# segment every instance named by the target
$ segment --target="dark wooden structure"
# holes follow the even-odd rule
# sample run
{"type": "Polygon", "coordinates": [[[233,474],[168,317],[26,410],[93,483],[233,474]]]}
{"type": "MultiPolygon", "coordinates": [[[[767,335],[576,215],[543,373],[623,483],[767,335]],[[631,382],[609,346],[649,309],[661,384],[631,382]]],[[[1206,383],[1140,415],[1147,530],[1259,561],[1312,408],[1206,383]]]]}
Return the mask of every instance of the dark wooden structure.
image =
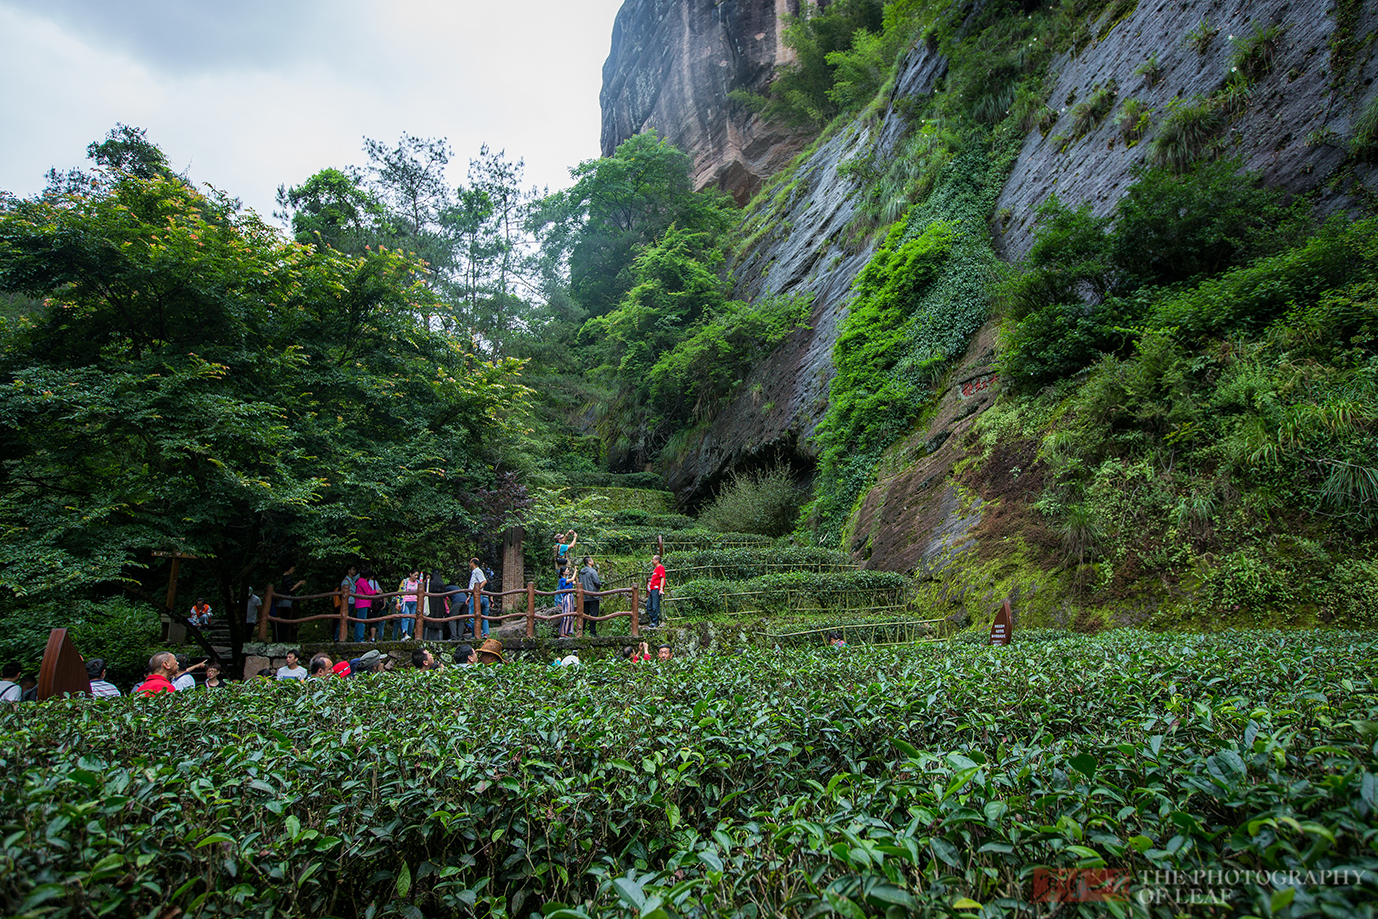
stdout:
{"type": "Polygon", "coordinates": [[[990,644],[994,646],[1004,646],[1009,645],[1012,639],[1012,613],[1010,603],[1008,599],[1003,602],[1002,608],[996,616],[991,628],[990,644]]]}
{"type": "Polygon", "coordinates": [[[65,628],[56,628],[51,630],[40,668],[37,686],[37,698],[41,701],[67,694],[91,694],[91,687],[84,660],[74,647],[65,628]]]}

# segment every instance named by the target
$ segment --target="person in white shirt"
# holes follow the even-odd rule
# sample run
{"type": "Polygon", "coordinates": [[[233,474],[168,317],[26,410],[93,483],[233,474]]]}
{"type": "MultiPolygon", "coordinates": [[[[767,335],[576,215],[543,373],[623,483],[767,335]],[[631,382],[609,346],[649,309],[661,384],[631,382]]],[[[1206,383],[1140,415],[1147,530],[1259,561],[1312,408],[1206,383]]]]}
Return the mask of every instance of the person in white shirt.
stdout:
{"type": "Polygon", "coordinates": [[[294,650],[287,652],[286,658],[287,664],[277,670],[277,680],[284,680],[293,679],[304,680],[308,677],[308,671],[300,665],[300,653],[294,650]]]}
{"type": "MultiPolygon", "coordinates": [[[[469,581],[469,590],[468,607],[471,618],[467,621],[466,634],[473,635],[473,618],[474,610],[473,591],[477,586],[481,590],[486,583],[487,577],[477,558],[469,559],[471,574],[469,581]]],[[[490,627],[487,618],[490,608],[490,598],[485,595],[481,597],[480,609],[481,623],[481,632],[484,639],[489,636],[490,627]]]]}
{"type": "Polygon", "coordinates": [[[93,698],[106,698],[117,697],[121,695],[120,690],[105,679],[106,673],[106,662],[100,658],[88,660],[85,664],[89,679],[93,698]]]}
{"type": "Polygon", "coordinates": [[[258,621],[259,611],[262,605],[262,600],[256,593],[254,589],[250,587],[248,593],[246,608],[246,622],[250,627],[250,633],[255,632],[258,621]]]}
{"type": "Polygon", "coordinates": [[[23,690],[19,683],[22,669],[17,662],[10,662],[5,664],[0,674],[0,702],[20,702],[23,690]]]}
{"type": "Polygon", "coordinates": [[[177,676],[172,682],[174,691],[183,691],[196,688],[197,684],[193,671],[204,668],[207,662],[201,661],[194,665],[190,664],[189,659],[186,655],[180,654],[175,656],[179,672],[177,676]]]}

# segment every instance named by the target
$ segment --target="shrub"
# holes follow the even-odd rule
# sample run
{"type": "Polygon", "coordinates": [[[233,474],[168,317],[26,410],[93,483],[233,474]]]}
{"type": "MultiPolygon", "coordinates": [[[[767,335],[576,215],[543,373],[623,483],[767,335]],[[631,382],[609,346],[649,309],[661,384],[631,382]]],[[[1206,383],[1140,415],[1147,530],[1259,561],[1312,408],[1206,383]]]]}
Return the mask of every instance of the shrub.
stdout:
{"type": "Polygon", "coordinates": [[[767,548],[742,548],[711,550],[677,554],[670,571],[677,581],[705,579],[746,580],[784,569],[810,571],[814,573],[857,570],[857,563],[848,553],[820,547],[798,546],[774,546],[767,548]]]}
{"type": "Polygon", "coordinates": [[[834,612],[838,614],[895,606],[903,601],[911,581],[906,575],[894,572],[853,570],[828,573],[808,572],[777,572],[742,581],[733,581],[716,578],[695,579],[672,587],[675,616],[681,618],[758,613],[777,616],[805,612],[834,612]]]}
{"type": "Polygon", "coordinates": [[[1327,291],[1362,277],[1372,277],[1374,260],[1378,258],[1378,218],[1370,218],[1345,227],[1334,225],[1296,249],[1236,269],[1169,297],[1154,307],[1151,322],[1160,328],[1174,327],[1184,339],[1196,341],[1227,332],[1262,331],[1266,325],[1292,307],[1318,303],[1327,291]]]}
{"type": "Polygon", "coordinates": [[[786,465],[778,465],[770,468],[743,474],[734,473],[728,483],[720,489],[714,499],[700,514],[700,522],[705,527],[722,532],[749,533],[772,537],[782,536],[794,528],[805,494],[796,481],[793,471],[786,465]]]}
{"type": "MultiPolygon", "coordinates": [[[[1367,845],[1378,826],[1370,776],[1376,702],[1371,632],[1238,632],[1217,636],[1119,631],[1092,637],[1016,632],[1014,645],[752,651],[633,666],[614,659],[565,668],[532,665],[244,686],[151,699],[56,701],[0,713],[0,758],[7,770],[0,810],[0,906],[7,915],[271,917],[465,915],[578,917],[859,914],[950,917],[972,902],[1022,904],[1031,899],[1032,864],[1070,870],[1093,862],[1131,878],[1130,903],[1152,896],[1158,871],[1197,877],[1231,862],[1246,865],[1231,893],[1240,913],[1280,915],[1270,877],[1373,868],[1367,845]]],[[[1373,898],[1367,882],[1306,886],[1307,907],[1326,915],[1360,915],[1373,898]]]]}

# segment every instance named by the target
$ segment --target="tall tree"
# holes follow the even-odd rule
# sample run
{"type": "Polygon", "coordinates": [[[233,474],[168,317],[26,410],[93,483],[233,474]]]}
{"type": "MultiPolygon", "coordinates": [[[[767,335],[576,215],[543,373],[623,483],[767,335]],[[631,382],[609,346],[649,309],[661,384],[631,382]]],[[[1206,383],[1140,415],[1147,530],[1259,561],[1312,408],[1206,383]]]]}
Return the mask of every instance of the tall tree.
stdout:
{"type": "Polygon", "coordinates": [[[333,248],[341,252],[357,255],[391,236],[383,205],[377,196],[362,186],[357,176],[331,167],[317,172],[300,185],[290,188],[279,186],[276,199],[280,209],[274,216],[290,223],[295,239],[304,244],[333,248]]]}
{"type": "Polygon", "coordinates": [[[729,197],[717,192],[694,192],[689,177],[689,157],[650,131],[625,140],[611,157],[589,160],[570,170],[576,181],[571,188],[547,197],[533,215],[533,225],[540,228],[548,257],[567,264],[571,293],[589,315],[602,315],[615,307],[635,282],[631,270],[638,248],[656,241],[672,223],[687,231],[721,232],[729,224],[732,207],[729,197]]]}
{"type": "Polygon", "coordinates": [[[330,567],[350,553],[406,565],[468,550],[488,509],[471,496],[504,486],[505,424],[526,403],[516,364],[479,362],[419,320],[434,297],[416,278],[418,266],[400,253],[372,251],[358,257],[292,242],[222,198],[205,196],[177,178],[106,167],[101,193],[56,195],[29,201],[9,199],[0,215],[0,289],[45,299],[42,312],[9,322],[0,332],[0,609],[4,616],[57,616],[71,604],[122,589],[151,594],[141,579],[155,550],[179,549],[201,557],[218,586],[221,609],[237,609],[244,590],[288,559],[330,567]]]}

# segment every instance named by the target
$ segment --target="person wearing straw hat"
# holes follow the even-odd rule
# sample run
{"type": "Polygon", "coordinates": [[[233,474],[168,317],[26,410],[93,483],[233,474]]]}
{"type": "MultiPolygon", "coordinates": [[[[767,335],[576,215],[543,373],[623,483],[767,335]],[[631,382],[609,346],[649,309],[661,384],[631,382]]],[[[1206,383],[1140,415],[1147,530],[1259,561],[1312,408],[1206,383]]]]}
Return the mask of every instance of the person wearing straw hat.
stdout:
{"type": "Polygon", "coordinates": [[[479,664],[491,664],[506,663],[502,653],[503,646],[501,640],[490,638],[482,643],[478,650],[479,664]]]}

